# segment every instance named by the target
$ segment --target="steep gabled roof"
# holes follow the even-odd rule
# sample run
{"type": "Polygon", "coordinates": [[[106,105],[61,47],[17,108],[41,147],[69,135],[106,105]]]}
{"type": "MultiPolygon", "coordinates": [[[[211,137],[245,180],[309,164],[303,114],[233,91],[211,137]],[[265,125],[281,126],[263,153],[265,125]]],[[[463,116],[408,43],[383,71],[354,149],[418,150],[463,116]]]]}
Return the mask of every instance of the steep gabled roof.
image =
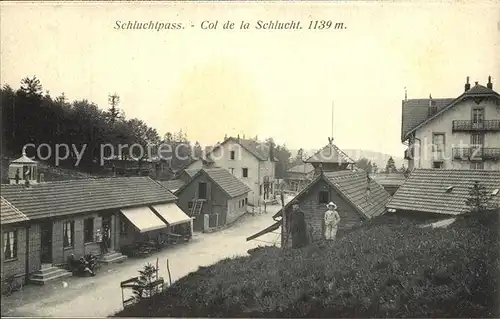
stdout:
{"type": "Polygon", "coordinates": [[[345,163],[354,164],[355,162],[346,154],[342,151],[333,143],[329,143],[322,148],[305,161],[305,163],[345,163]]]}
{"type": "Polygon", "coordinates": [[[472,88],[463,93],[458,97],[454,99],[453,98],[439,99],[432,99],[433,105],[437,107],[437,111],[431,115],[428,114],[429,103],[430,99],[416,99],[403,101],[402,114],[402,134],[401,138],[404,142],[408,137],[408,135],[418,129],[458,103],[468,98],[475,98],[492,96],[500,100],[500,95],[491,89],[476,83],[472,88]]]}
{"type": "MultiPolygon", "coordinates": [[[[399,210],[442,214],[455,215],[467,212],[466,200],[469,196],[469,190],[477,180],[490,194],[495,189],[500,189],[500,172],[496,171],[478,170],[426,169],[414,169],[403,185],[398,189],[388,204],[386,208],[399,210]]],[[[500,194],[492,196],[491,203],[498,205],[500,204],[500,194]]]]}
{"type": "MultiPolygon", "coordinates": [[[[402,130],[401,135],[402,141],[406,140],[406,136],[408,132],[428,118],[429,118],[429,105],[430,99],[409,99],[406,101],[402,101],[402,130]]],[[[456,99],[452,98],[433,98],[432,101],[438,112],[451,103],[456,99]]]]}
{"type": "Polygon", "coordinates": [[[29,220],[28,217],[11,204],[5,199],[1,196],[0,217],[1,215],[0,223],[3,225],[15,223],[29,220]]]}
{"type": "Polygon", "coordinates": [[[86,179],[61,181],[33,184],[28,188],[22,184],[9,185],[5,184],[1,185],[2,196],[31,220],[36,219],[68,215],[110,209],[114,209],[175,201],[178,198],[160,184],[148,177],[117,177],[116,178],[86,179]]]}
{"type": "Polygon", "coordinates": [[[175,193],[179,194],[189,185],[196,180],[199,176],[204,175],[206,176],[224,192],[228,197],[232,198],[240,196],[246,194],[252,190],[243,182],[237,178],[227,170],[223,168],[201,168],[191,179],[191,180],[178,189],[175,193]]]}
{"type": "MultiPolygon", "coordinates": [[[[384,214],[386,205],[389,200],[390,196],[380,184],[368,177],[364,171],[360,170],[353,171],[349,170],[343,170],[345,171],[327,172],[319,175],[300,192],[294,197],[300,202],[301,197],[313,186],[320,180],[324,180],[332,187],[365,218],[370,218],[384,214]],[[367,190],[370,189],[369,197],[367,199],[367,190]]],[[[274,218],[281,216],[282,212],[280,209],[273,217],[274,218]]],[[[285,206],[285,211],[291,204],[293,200],[285,206]]]]}

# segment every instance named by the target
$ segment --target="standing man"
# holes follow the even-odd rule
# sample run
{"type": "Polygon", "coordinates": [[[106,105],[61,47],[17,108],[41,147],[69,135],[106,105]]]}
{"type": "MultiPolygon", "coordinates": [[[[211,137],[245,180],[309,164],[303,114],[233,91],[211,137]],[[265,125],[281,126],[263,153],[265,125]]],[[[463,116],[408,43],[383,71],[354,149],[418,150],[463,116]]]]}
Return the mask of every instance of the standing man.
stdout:
{"type": "Polygon", "coordinates": [[[307,245],[308,243],[307,230],[304,213],[300,210],[299,204],[297,200],[293,200],[292,205],[291,225],[292,241],[292,248],[301,248],[307,245]]]}
{"type": "Polygon", "coordinates": [[[337,232],[337,228],[340,221],[340,216],[336,209],[337,209],[337,206],[332,202],[330,202],[327,206],[328,210],[326,211],[324,215],[325,229],[325,239],[328,240],[334,240],[337,232]]]}
{"type": "Polygon", "coordinates": [[[104,245],[103,246],[106,254],[107,252],[108,254],[108,249],[110,245],[109,246],[110,236],[110,232],[109,225],[107,224],[104,225],[103,237],[103,241],[104,245]]]}
{"type": "Polygon", "coordinates": [[[106,249],[103,240],[103,236],[101,230],[102,229],[97,229],[96,232],[96,241],[99,245],[101,249],[101,253],[103,256],[106,252],[106,249]]]}

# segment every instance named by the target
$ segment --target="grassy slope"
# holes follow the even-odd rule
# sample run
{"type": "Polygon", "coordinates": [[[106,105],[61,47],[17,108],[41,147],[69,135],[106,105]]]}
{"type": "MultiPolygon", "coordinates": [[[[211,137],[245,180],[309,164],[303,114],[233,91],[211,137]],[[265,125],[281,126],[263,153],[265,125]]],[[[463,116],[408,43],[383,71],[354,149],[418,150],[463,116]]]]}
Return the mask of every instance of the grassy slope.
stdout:
{"type": "Polygon", "coordinates": [[[498,213],[487,217],[488,222],[476,219],[461,220],[446,229],[422,229],[405,220],[393,220],[388,224],[371,225],[351,232],[333,244],[322,243],[296,251],[283,252],[275,248],[262,248],[250,256],[229,260],[224,260],[212,266],[200,269],[175,283],[166,293],[122,311],[115,315],[141,317],[145,316],[252,317],[369,317],[498,317],[498,274],[500,270],[498,260],[498,213]]]}

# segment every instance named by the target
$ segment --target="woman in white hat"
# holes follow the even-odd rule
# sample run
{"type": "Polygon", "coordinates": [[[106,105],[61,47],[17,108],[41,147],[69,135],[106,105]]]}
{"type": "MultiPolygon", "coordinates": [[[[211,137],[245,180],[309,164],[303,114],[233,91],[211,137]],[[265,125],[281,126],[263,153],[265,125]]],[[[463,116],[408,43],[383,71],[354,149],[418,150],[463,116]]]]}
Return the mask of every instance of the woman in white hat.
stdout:
{"type": "Polygon", "coordinates": [[[336,211],[337,207],[335,203],[331,202],[327,204],[327,206],[328,210],[326,211],[324,215],[325,229],[325,239],[328,240],[334,240],[336,235],[337,229],[337,227],[340,221],[340,216],[338,212],[336,211]]]}

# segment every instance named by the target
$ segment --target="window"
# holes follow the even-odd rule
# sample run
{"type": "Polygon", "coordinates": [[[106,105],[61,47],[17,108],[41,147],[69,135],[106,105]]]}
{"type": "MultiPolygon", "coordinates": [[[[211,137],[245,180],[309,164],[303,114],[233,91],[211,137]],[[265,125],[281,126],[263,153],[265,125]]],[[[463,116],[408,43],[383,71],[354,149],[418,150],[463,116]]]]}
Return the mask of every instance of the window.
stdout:
{"type": "Polygon", "coordinates": [[[63,224],[63,246],[66,247],[73,247],[74,241],[74,221],[65,221],[63,224]]]}
{"type": "Polygon", "coordinates": [[[325,204],[329,203],[329,192],[327,191],[320,191],[319,194],[319,204],[325,204]]]}
{"type": "Polygon", "coordinates": [[[198,185],[198,199],[207,199],[207,183],[205,182],[200,182],[198,185]]]}
{"type": "Polygon", "coordinates": [[[433,151],[436,152],[444,152],[445,144],[445,135],[441,133],[434,133],[433,136],[433,151]]]}
{"type": "Polygon", "coordinates": [[[230,158],[231,160],[235,160],[235,151],[230,151],[230,158]]]}
{"type": "Polygon", "coordinates": [[[249,204],[248,203],[248,198],[245,198],[245,205],[249,204]]]}
{"type": "Polygon", "coordinates": [[[4,245],[3,250],[4,248],[4,256],[5,260],[17,258],[17,231],[6,231],[8,232],[4,232],[3,245],[4,245]]]}
{"type": "Polygon", "coordinates": [[[475,126],[481,125],[483,123],[484,117],[484,109],[480,108],[476,108],[472,110],[472,120],[473,124],[477,124],[475,126]]]}
{"type": "Polygon", "coordinates": [[[228,169],[230,173],[234,175],[234,168],[230,168],[228,169]]]}
{"type": "Polygon", "coordinates": [[[242,176],[243,178],[247,178],[248,176],[248,168],[242,168],[242,176]]]}
{"type": "Polygon", "coordinates": [[[473,170],[483,170],[484,168],[484,163],[482,162],[473,162],[475,163],[471,163],[471,167],[469,167],[473,170]]]}
{"type": "Polygon", "coordinates": [[[433,168],[436,169],[442,169],[444,165],[443,162],[438,161],[434,161],[436,162],[433,162],[433,168]]]}
{"type": "Polygon", "coordinates": [[[94,242],[94,218],[88,218],[84,220],[84,241],[85,243],[89,243],[94,242]]]}
{"type": "Polygon", "coordinates": [[[484,143],[484,135],[482,134],[474,133],[476,134],[471,134],[471,145],[475,147],[482,147],[482,146],[484,143]]]}

